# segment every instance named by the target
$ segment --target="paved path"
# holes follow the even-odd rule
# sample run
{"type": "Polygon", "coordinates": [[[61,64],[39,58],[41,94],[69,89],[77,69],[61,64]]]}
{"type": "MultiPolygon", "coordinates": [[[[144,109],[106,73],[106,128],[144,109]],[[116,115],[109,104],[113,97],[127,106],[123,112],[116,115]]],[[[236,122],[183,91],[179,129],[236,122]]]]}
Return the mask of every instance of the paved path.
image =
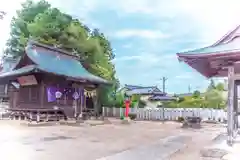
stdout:
{"type": "Polygon", "coordinates": [[[108,157],[105,157],[97,160],[99,160],[144,160],[148,160],[146,159],[153,160],[163,160],[167,159],[170,155],[186,147],[186,142],[192,137],[188,136],[181,135],[179,136],[171,136],[164,139],[154,144],[146,146],[136,148],[119,153],[108,157]]]}
{"type": "Polygon", "coordinates": [[[230,147],[225,144],[227,138],[224,139],[226,140],[222,142],[222,148],[225,148],[223,149],[228,150],[229,153],[222,158],[224,160],[239,160],[240,158],[240,135],[238,135],[233,146],[231,147],[230,147]]]}

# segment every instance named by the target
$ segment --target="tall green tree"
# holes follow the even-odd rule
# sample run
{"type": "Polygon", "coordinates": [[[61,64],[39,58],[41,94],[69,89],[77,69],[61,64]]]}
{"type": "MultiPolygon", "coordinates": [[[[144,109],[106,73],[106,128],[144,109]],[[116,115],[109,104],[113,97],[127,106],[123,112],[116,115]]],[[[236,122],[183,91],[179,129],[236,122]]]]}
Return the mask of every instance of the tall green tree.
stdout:
{"type": "Polygon", "coordinates": [[[205,93],[204,100],[205,100],[205,104],[209,107],[214,108],[225,108],[226,102],[223,95],[224,88],[224,84],[222,83],[217,83],[217,84],[216,86],[213,80],[211,80],[210,84],[207,89],[205,93]]]}
{"type": "Polygon", "coordinates": [[[200,98],[201,93],[199,93],[201,92],[197,90],[193,92],[193,98],[200,98]]]}
{"type": "Polygon", "coordinates": [[[28,29],[28,24],[32,23],[37,16],[38,15],[42,13],[43,13],[50,8],[50,4],[45,1],[40,1],[37,3],[32,2],[34,1],[28,0],[26,2],[22,4],[22,9],[17,11],[17,15],[14,17],[13,18],[11,22],[11,32],[10,34],[11,36],[7,43],[7,48],[5,52],[5,54],[10,55],[16,57],[20,56],[23,54],[24,48],[29,37],[31,37],[31,36],[28,29]]]}
{"type": "Polygon", "coordinates": [[[224,83],[221,82],[216,85],[216,89],[219,91],[224,91],[224,83]]]}
{"type": "Polygon", "coordinates": [[[212,108],[218,108],[218,109],[226,107],[225,106],[225,100],[224,100],[222,92],[216,89],[211,89],[213,90],[208,90],[205,94],[205,101],[207,105],[208,106],[212,108]]]}
{"type": "Polygon", "coordinates": [[[118,87],[119,83],[116,77],[116,72],[114,64],[111,62],[114,56],[110,43],[104,35],[98,29],[94,29],[93,31],[83,24],[77,19],[72,18],[72,16],[61,12],[59,9],[50,7],[50,4],[43,0],[36,2],[29,0],[22,4],[22,9],[17,12],[17,16],[12,19],[11,28],[11,36],[7,44],[7,48],[5,53],[15,57],[21,56],[24,52],[23,52],[27,42],[29,39],[33,39],[42,43],[50,45],[54,45],[58,47],[66,50],[79,57],[84,67],[90,72],[105,79],[109,80],[114,82],[114,85],[110,87],[102,87],[100,92],[102,92],[101,96],[101,100],[105,103],[111,98],[112,93],[115,92],[118,87]]]}
{"type": "Polygon", "coordinates": [[[207,90],[217,89],[216,88],[216,87],[215,83],[213,79],[212,80],[211,78],[210,83],[207,90]]]}

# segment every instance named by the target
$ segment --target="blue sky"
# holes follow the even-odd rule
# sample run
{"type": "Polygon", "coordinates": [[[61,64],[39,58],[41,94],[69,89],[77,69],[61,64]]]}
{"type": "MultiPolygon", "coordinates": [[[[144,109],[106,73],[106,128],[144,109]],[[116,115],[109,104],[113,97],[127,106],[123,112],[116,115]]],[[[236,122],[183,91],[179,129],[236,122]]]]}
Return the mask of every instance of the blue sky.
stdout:
{"type": "MultiPolygon", "coordinates": [[[[188,86],[190,85],[192,89],[204,90],[208,84],[208,80],[192,69],[183,63],[179,63],[176,57],[176,53],[178,52],[205,46],[214,43],[226,33],[240,23],[239,19],[240,11],[238,7],[240,4],[237,0],[148,0],[83,0],[69,0],[65,1],[61,0],[48,0],[52,5],[59,8],[65,12],[79,18],[83,22],[91,27],[100,29],[108,38],[111,42],[113,48],[117,58],[113,61],[116,65],[117,75],[120,80],[121,84],[150,85],[157,85],[161,88],[161,82],[160,78],[164,76],[168,78],[166,85],[166,91],[170,93],[179,93],[188,92],[188,86]]],[[[15,13],[16,9],[20,8],[20,3],[25,0],[9,0],[0,6],[0,10],[5,10],[8,14],[6,18],[0,22],[1,30],[0,48],[3,48],[6,41],[9,35],[9,26],[11,18],[15,13]]]]}

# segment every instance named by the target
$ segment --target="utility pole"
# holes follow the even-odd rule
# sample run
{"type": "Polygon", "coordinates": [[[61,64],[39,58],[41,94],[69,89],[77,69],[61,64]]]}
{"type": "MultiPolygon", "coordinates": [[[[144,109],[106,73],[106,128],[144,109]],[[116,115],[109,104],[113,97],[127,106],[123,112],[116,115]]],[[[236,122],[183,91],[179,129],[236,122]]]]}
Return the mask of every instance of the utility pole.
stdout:
{"type": "Polygon", "coordinates": [[[162,89],[163,93],[165,93],[166,85],[167,78],[163,76],[160,80],[162,80],[162,89]]]}
{"type": "Polygon", "coordinates": [[[192,86],[188,85],[188,92],[191,93],[191,87],[192,86]]]}
{"type": "MultiPolygon", "coordinates": [[[[165,93],[166,85],[167,78],[163,76],[160,80],[162,80],[162,91],[164,95],[166,92],[165,93]]],[[[163,104],[161,108],[162,108],[162,121],[163,119],[162,123],[164,123],[165,119],[165,109],[163,104]]]]}

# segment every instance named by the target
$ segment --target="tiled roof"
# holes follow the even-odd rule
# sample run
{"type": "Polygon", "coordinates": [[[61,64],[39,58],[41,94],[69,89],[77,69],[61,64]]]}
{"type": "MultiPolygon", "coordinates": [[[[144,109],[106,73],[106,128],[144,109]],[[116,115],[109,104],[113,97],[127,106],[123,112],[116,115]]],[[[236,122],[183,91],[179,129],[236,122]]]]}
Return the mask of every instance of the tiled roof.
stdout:
{"type": "Polygon", "coordinates": [[[181,97],[192,96],[194,94],[192,93],[182,93],[180,94],[176,94],[177,97],[181,97]]]}
{"type": "Polygon", "coordinates": [[[35,65],[33,66],[30,65],[27,70],[25,67],[8,72],[5,73],[0,75],[2,77],[7,76],[11,76],[15,74],[23,74],[31,70],[37,69],[43,72],[52,73],[60,76],[64,76],[68,78],[72,78],[78,80],[86,80],[95,83],[109,83],[108,81],[103,79],[88,72],[82,65],[77,58],[70,55],[68,55],[59,50],[54,50],[54,48],[49,47],[45,45],[42,45],[38,43],[34,43],[33,42],[29,43],[25,50],[26,54],[35,65]]]}
{"type": "Polygon", "coordinates": [[[230,32],[226,34],[219,40],[215,43],[214,44],[207,47],[202,48],[193,50],[192,51],[188,51],[180,53],[178,54],[200,54],[217,53],[223,53],[230,52],[238,50],[240,50],[239,41],[240,43],[240,25],[238,25],[235,29],[230,32]]]}
{"type": "Polygon", "coordinates": [[[240,34],[240,25],[239,25],[233,30],[232,30],[226,34],[220,39],[215,43],[211,46],[215,46],[226,42],[233,38],[235,36],[239,34],[240,34]]]}
{"type": "Polygon", "coordinates": [[[24,67],[23,67],[19,69],[14,70],[7,72],[2,73],[0,74],[0,78],[5,77],[12,76],[16,76],[29,73],[35,71],[33,70],[37,69],[37,66],[35,65],[29,65],[24,67]]]}
{"type": "Polygon", "coordinates": [[[183,53],[179,53],[182,54],[204,54],[217,53],[219,54],[229,52],[240,51],[240,37],[239,37],[240,35],[237,36],[230,40],[225,43],[220,44],[215,46],[211,46],[207,47],[194,50],[185,52],[183,53]]]}
{"type": "Polygon", "coordinates": [[[126,93],[128,95],[132,95],[136,94],[141,95],[160,95],[158,94],[162,95],[164,94],[161,90],[154,86],[155,87],[150,86],[152,87],[144,87],[134,88],[130,90],[127,90],[126,93]]]}
{"type": "MultiPolygon", "coordinates": [[[[180,94],[175,94],[175,96],[180,97],[184,97],[193,96],[193,93],[182,93],[180,94]]],[[[204,96],[204,93],[200,93],[200,96],[204,96]]]]}
{"type": "Polygon", "coordinates": [[[150,97],[149,100],[162,101],[169,101],[176,100],[176,98],[168,95],[157,95],[150,97]]]}
{"type": "Polygon", "coordinates": [[[228,66],[240,60],[240,26],[239,26],[229,33],[225,35],[219,40],[214,44],[207,47],[202,48],[180,53],[177,53],[177,54],[179,61],[183,61],[184,62],[196,70],[204,76],[208,78],[213,77],[226,77],[227,75],[227,71],[225,67],[223,66],[228,66]]]}
{"type": "Polygon", "coordinates": [[[130,90],[138,88],[144,88],[142,86],[134,85],[127,85],[127,84],[123,87],[126,88],[128,90],[130,90]]]}

